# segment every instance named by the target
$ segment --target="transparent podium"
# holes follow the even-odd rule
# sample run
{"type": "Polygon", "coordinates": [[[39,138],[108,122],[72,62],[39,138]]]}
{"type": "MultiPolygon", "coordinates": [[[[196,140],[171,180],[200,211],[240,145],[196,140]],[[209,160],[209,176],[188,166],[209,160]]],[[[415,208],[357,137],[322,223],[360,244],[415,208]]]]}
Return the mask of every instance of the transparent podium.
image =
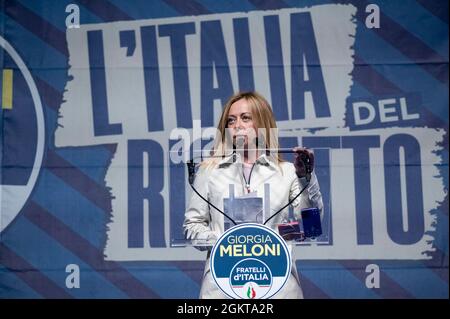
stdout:
{"type": "MultiPolygon", "coordinates": [[[[288,244],[299,246],[304,245],[332,245],[331,228],[331,216],[330,193],[329,187],[321,188],[323,206],[321,210],[317,207],[306,207],[302,209],[289,205],[277,213],[278,207],[272,207],[270,198],[275,194],[269,189],[276,186],[269,183],[264,183],[264,188],[260,189],[260,193],[254,192],[247,194],[238,193],[236,189],[242,185],[230,184],[224,186],[227,190],[226,195],[221,197],[219,201],[222,205],[218,207],[207,205],[211,211],[218,210],[223,216],[223,231],[226,231],[235,225],[250,223],[264,224],[277,232],[285,239],[288,244]]],[[[193,246],[201,250],[209,250],[217,240],[217,236],[209,236],[207,231],[203,234],[198,234],[193,238],[187,238],[183,225],[186,210],[182,211],[171,211],[171,247],[186,247],[193,246]]],[[[175,155],[185,160],[177,163],[171,162],[171,172],[175,172],[178,177],[179,189],[184,189],[186,207],[188,207],[192,196],[201,196],[195,188],[191,174],[195,174],[201,161],[191,161],[190,166],[186,164],[187,157],[179,153],[175,155]]],[[[314,171],[320,185],[329,185],[329,152],[322,152],[314,149],[316,160],[314,171]]],[[[299,194],[291,194],[294,196],[299,194]]]]}

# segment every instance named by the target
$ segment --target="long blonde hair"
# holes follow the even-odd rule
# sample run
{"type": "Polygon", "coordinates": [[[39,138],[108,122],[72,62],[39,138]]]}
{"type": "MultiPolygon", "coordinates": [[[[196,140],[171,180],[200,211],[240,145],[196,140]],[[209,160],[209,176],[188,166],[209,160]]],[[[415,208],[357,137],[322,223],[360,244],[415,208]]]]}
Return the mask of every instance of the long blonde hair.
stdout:
{"type": "MultiPolygon", "coordinates": [[[[265,98],[256,92],[250,92],[239,92],[230,97],[224,107],[218,124],[216,137],[214,142],[214,146],[212,152],[214,156],[227,156],[226,151],[227,151],[225,143],[227,125],[229,113],[232,105],[243,98],[247,102],[251,112],[254,124],[257,129],[264,129],[265,148],[270,149],[278,149],[279,147],[278,136],[271,131],[271,128],[276,129],[277,127],[273,112],[271,107],[265,98]]],[[[284,161],[279,153],[276,153],[275,158],[272,158],[276,163],[284,161]]],[[[268,153],[272,156],[273,153],[268,153]]]]}

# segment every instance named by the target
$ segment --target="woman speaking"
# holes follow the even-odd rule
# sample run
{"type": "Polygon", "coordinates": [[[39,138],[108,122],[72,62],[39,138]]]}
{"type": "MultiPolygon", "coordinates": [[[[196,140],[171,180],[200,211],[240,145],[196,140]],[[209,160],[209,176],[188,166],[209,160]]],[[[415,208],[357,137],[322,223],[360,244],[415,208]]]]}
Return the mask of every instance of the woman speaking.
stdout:
{"type": "MultiPolygon", "coordinates": [[[[294,147],[295,157],[294,163],[284,161],[280,153],[275,151],[279,148],[278,138],[274,130],[276,124],[271,107],[263,97],[255,92],[241,92],[232,96],[226,104],[220,118],[211,158],[201,163],[193,186],[198,194],[193,193],[186,211],[183,227],[187,238],[197,242],[202,240],[214,243],[224,231],[224,215],[217,210],[224,210],[225,199],[243,197],[263,197],[269,184],[270,214],[266,216],[267,226],[277,231],[277,225],[288,222],[288,206],[275,216],[270,216],[281,210],[291,199],[295,217],[299,220],[301,209],[311,207],[319,208],[322,217],[323,206],[321,193],[314,169],[314,155],[306,148],[294,147]],[[204,199],[208,200],[212,205],[208,204],[204,199]],[[235,194],[230,194],[230,188],[235,194]],[[303,194],[297,195],[304,189],[303,194]],[[258,144],[258,148],[251,146],[258,144]]],[[[293,262],[292,273],[285,285],[273,298],[304,298],[295,265],[293,262]]],[[[228,298],[218,287],[212,277],[207,260],[203,276],[200,294],[200,298],[228,298]]]]}

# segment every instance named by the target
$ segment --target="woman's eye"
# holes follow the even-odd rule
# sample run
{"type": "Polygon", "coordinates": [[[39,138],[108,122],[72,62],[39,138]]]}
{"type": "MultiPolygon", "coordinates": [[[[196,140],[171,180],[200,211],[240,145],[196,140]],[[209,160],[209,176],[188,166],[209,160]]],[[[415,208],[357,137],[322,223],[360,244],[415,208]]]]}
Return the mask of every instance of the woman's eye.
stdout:
{"type": "Polygon", "coordinates": [[[251,120],[251,117],[249,116],[243,116],[242,118],[244,122],[247,122],[251,120]]]}
{"type": "Polygon", "coordinates": [[[233,124],[235,121],[235,119],[233,118],[229,118],[227,121],[228,124],[233,124]]]}

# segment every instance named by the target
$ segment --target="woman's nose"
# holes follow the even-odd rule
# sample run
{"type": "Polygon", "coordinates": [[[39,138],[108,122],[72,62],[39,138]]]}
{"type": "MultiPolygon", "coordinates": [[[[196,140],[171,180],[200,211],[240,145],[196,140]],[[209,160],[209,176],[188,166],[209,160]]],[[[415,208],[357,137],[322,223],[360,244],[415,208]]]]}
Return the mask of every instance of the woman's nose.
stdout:
{"type": "Polygon", "coordinates": [[[235,129],[238,130],[244,129],[242,120],[239,117],[236,121],[235,125],[235,129]]]}

